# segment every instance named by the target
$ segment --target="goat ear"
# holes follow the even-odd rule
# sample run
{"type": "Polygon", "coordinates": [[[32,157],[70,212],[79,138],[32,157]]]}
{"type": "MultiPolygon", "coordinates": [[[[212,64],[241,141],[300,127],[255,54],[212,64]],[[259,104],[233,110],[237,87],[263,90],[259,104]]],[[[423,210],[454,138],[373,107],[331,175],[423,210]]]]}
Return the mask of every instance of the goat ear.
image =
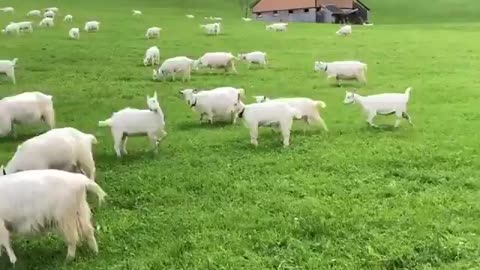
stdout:
{"type": "Polygon", "coordinates": [[[156,99],[157,99],[157,92],[155,91],[153,98],[156,99]]]}

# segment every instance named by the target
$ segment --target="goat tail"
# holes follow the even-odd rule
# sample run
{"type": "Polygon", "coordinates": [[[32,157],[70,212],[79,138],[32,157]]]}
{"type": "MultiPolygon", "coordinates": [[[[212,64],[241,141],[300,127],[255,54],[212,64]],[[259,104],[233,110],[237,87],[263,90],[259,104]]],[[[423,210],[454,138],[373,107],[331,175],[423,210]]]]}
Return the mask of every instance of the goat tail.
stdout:
{"type": "Polygon", "coordinates": [[[98,141],[94,135],[92,134],[88,134],[87,136],[91,143],[92,144],[97,144],[98,142],[98,141]]]}
{"type": "Polygon", "coordinates": [[[407,95],[407,101],[410,97],[410,93],[413,88],[412,87],[408,87],[405,92],[406,97],[407,95]]]}
{"type": "Polygon", "coordinates": [[[99,127],[111,127],[112,123],[111,117],[110,119],[108,119],[104,121],[99,121],[98,124],[99,127]]]}
{"type": "Polygon", "coordinates": [[[101,188],[98,184],[93,181],[90,180],[87,184],[86,182],[86,187],[87,191],[94,193],[98,198],[100,204],[102,203],[107,195],[101,188]]]}
{"type": "Polygon", "coordinates": [[[326,108],[327,104],[326,106],[326,103],[320,100],[316,100],[318,101],[315,101],[315,105],[318,106],[320,106],[322,108],[326,108]]]}
{"type": "Polygon", "coordinates": [[[15,66],[18,60],[18,58],[15,58],[11,61],[13,66],[15,66]]]}

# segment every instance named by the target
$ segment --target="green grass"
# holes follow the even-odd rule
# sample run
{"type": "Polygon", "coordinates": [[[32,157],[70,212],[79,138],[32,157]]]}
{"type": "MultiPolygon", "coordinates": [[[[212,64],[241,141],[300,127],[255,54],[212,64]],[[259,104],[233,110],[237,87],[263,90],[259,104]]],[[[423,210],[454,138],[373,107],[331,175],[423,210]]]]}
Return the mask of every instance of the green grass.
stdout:
{"type": "MultiPolygon", "coordinates": [[[[65,245],[60,237],[19,238],[13,242],[19,261],[14,269],[76,269],[80,270],[115,269],[381,269],[480,269],[479,140],[480,121],[478,84],[480,24],[459,24],[448,15],[449,4],[436,8],[444,13],[426,24],[419,10],[408,8],[419,23],[382,25],[381,21],[402,23],[394,0],[372,1],[371,6],[383,10],[374,27],[354,27],[354,35],[348,39],[335,36],[336,25],[292,24],[288,33],[267,33],[261,23],[243,23],[236,2],[205,0],[173,1],[60,1],[52,2],[29,0],[11,4],[18,10],[15,16],[0,14],[0,26],[12,20],[21,20],[29,9],[57,5],[63,14],[74,14],[74,24],[59,22],[54,29],[35,29],[34,34],[17,37],[0,36],[0,59],[19,57],[17,73],[18,86],[14,86],[2,77],[0,81],[1,97],[35,89],[54,95],[58,127],[71,126],[96,135],[99,141],[95,151],[98,174],[97,181],[109,194],[108,202],[101,208],[94,207],[100,254],[95,256],[85,247],[80,248],[75,262],[64,265],[65,245]],[[261,131],[259,148],[250,147],[248,131],[243,125],[200,125],[198,119],[178,95],[179,90],[190,87],[209,88],[226,85],[246,88],[248,95],[303,96],[324,100],[329,105],[322,113],[331,131],[326,133],[311,127],[305,135],[302,124],[295,124],[290,149],[282,149],[280,138],[267,129],[261,131]],[[359,89],[360,93],[403,92],[408,85],[414,87],[409,108],[415,127],[404,124],[397,130],[368,128],[359,106],[343,106],[344,90],[359,86],[354,83],[337,89],[326,82],[324,75],[313,73],[313,62],[317,60],[359,59],[369,64],[369,85],[359,89]],[[267,70],[248,70],[240,63],[238,75],[194,74],[190,83],[151,81],[151,68],[142,67],[143,52],[154,44],[161,48],[163,58],[181,55],[196,57],[207,51],[238,51],[264,50],[269,53],[271,65],[267,70]],[[98,121],[127,106],[145,108],[145,95],[158,91],[166,118],[168,134],[157,157],[147,150],[149,146],[145,138],[129,139],[129,156],[119,161],[115,156],[109,130],[95,127],[98,121]],[[218,37],[205,37],[198,29],[201,19],[186,20],[185,13],[225,17],[225,34],[218,37]],[[102,21],[101,31],[93,34],[81,33],[80,42],[67,40],[67,30],[92,18],[102,21]],[[156,24],[164,29],[160,40],[143,40],[145,29],[156,24]],[[131,17],[131,8],[143,10],[144,17],[131,17]]],[[[22,127],[20,139],[0,138],[0,163],[5,163],[22,141],[42,132],[44,128],[22,127]]],[[[5,254],[0,259],[0,269],[11,269],[5,254]]],[[[395,118],[377,118],[378,123],[391,124],[395,118]]]]}

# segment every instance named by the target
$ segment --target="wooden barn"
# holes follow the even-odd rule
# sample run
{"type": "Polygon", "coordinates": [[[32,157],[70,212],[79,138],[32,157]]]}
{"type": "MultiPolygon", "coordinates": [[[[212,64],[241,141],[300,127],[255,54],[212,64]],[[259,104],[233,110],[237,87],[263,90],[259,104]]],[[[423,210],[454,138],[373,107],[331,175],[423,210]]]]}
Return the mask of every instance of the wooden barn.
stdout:
{"type": "Polygon", "coordinates": [[[361,24],[369,21],[370,10],[366,5],[359,0],[260,0],[253,6],[253,16],[258,20],[270,22],[305,22],[328,23],[340,23],[361,24]]]}

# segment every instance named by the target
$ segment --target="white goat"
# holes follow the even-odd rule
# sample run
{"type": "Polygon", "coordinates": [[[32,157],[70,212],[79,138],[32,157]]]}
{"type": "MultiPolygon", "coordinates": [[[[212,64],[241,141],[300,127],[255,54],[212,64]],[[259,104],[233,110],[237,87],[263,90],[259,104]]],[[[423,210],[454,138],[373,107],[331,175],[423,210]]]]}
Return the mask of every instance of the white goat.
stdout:
{"type": "Polygon", "coordinates": [[[161,30],[162,32],[162,28],[158,27],[151,27],[147,29],[145,36],[148,39],[154,38],[158,38],[160,35],[161,30]]]}
{"type": "Polygon", "coordinates": [[[241,110],[238,117],[244,119],[246,125],[250,130],[251,143],[256,146],[258,146],[258,130],[259,126],[277,126],[280,128],[283,138],[283,143],[284,147],[288,147],[290,144],[290,134],[292,125],[294,119],[302,119],[302,114],[295,109],[284,102],[269,101],[269,102],[249,104],[247,105],[240,103],[241,110]]]}
{"type": "Polygon", "coordinates": [[[148,136],[154,147],[154,151],[158,153],[159,144],[162,139],[166,136],[164,115],[157,99],[157,93],[155,93],[153,97],[147,97],[147,103],[150,110],[143,110],[130,108],[126,108],[113,114],[111,118],[104,121],[101,121],[97,124],[101,127],[111,127],[112,135],[114,139],[114,146],[117,156],[120,157],[124,154],[127,154],[126,145],[128,136],[148,136]]]}
{"type": "Polygon", "coordinates": [[[64,19],[65,22],[72,22],[73,20],[73,16],[70,14],[69,14],[65,16],[64,19]]]}
{"type": "Polygon", "coordinates": [[[53,18],[47,17],[46,17],[42,19],[39,24],[40,27],[52,27],[54,26],[54,22],[53,18]]]}
{"type": "Polygon", "coordinates": [[[167,76],[171,75],[173,81],[175,81],[175,77],[177,73],[183,74],[183,81],[189,81],[191,78],[191,72],[194,64],[194,60],[184,56],[180,56],[178,57],[170,58],[164,61],[158,70],[153,70],[153,80],[158,80],[162,79],[164,82],[167,78],[167,76]]]}
{"type": "Polygon", "coordinates": [[[87,192],[94,193],[102,203],[106,194],[97,184],[83,175],[54,170],[37,170],[22,172],[0,177],[0,250],[4,247],[11,263],[15,264],[17,260],[10,242],[11,235],[21,235],[51,231],[58,231],[63,235],[68,246],[67,260],[71,260],[75,257],[76,247],[80,238],[86,238],[89,247],[98,254],[98,248],[94,233],[94,228],[91,223],[91,211],[86,199],[87,192]]]}
{"type": "Polygon", "coordinates": [[[278,32],[283,32],[287,31],[288,23],[274,23],[266,26],[266,30],[272,30],[278,32]]]}
{"type": "Polygon", "coordinates": [[[388,115],[395,114],[397,118],[394,125],[396,129],[399,125],[402,118],[405,118],[413,126],[411,118],[407,112],[407,107],[410,97],[410,91],[413,89],[410,87],[406,89],[405,93],[387,93],[367,96],[363,96],[359,95],[354,92],[346,92],[344,103],[346,104],[350,104],[358,102],[360,104],[367,115],[367,121],[370,126],[375,127],[379,127],[372,122],[376,115],[388,115]]]}
{"type": "Polygon", "coordinates": [[[138,10],[132,10],[133,16],[142,15],[142,11],[138,10]]]}
{"type": "Polygon", "coordinates": [[[248,65],[248,69],[250,69],[251,64],[254,64],[263,65],[264,68],[268,67],[267,66],[267,53],[258,51],[256,51],[252,52],[243,54],[239,54],[238,57],[240,59],[247,61],[248,65]]]}
{"type": "Polygon", "coordinates": [[[10,174],[22,171],[46,169],[55,169],[73,172],[82,172],[92,180],[95,180],[95,164],[92,152],[92,145],[97,143],[95,136],[91,134],[87,134],[73,128],[61,128],[59,129],[53,129],[45,133],[30,139],[21,144],[12,158],[7,164],[3,171],[3,174],[10,174]]]}
{"type": "Polygon", "coordinates": [[[344,61],[326,62],[316,61],[314,65],[314,70],[318,72],[319,71],[323,71],[328,74],[327,80],[332,78],[336,78],[337,85],[340,85],[340,80],[356,80],[365,84],[367,83],[366,72],[367,74],[367,64],[357,61],[344,61]]]}
{"type": "Polygon", "coordinates": [[[39,10],[30,10],[27,14],[27,16],[41,16],[41,11],[39,10]]]}
{"type": "Polygon", "coordinates": [[[257,103],[268,102],[270,101],[283,102],[296,109],[301,114],[304,121],[309,124],[319,124],[326,131],[328,131],[328,127],[323,119],[320,115],[318,108],[324,108],[327,106],[323,101],[310,99],[310,98],[299,97],[293,98],[281,98],[271,99],[265,96],[254,96],[257,103]]]}
{"type": "Polygon", "coordinates": [[[240,88],[226,87],[221,87],[210,90],[200,91],[196,89],[187,89],[180,91],[188,105],[192,108],[192,110],[200,114],[200,122],[203,121],[204,116],[207,116],[208,122],[213,123],[215,117],[220,117],[229,116],[235,125],[239,111],[239,105],[245,93],[244,89],[240,88]]]}
{"type": "Polygon", "coordinates": [[[12,80],[13,84],[16,84],[15,73],[15,67],[18,60],[18,58],[14,58],[13,60],[0,60],[0,74],[4,74],[9,78],[12,80]]]}
{"type": "Polygon", "coordinates": [[[49,10],[45,12],[44,15],[45,18],[54,18],[56,15],[57,14],[53,11],[49,10]]]}
{"type": "Polygon", "coordinates": [[[73,39],[79,40],[80,36],[80,29],[78,28],[71,28],[68,33],[70,38],[73,39]]]}
{"type": "Polygon", "coordinates": [[[345,25],[341,27],[336,33],[337,35],[346,36],[351,35],[352,33],[352,29],[351,25],[345,25]]]}
{"type": "Polygon", "coordinates": [[[55,112],[53,107],[52,96],[44,94],[40,92],[24,92],[24,93],[10,97],[6,97],[0,100],[0,136],[5,136],[11,132],[16,137],[15,126],[19,124],[25,124],[46,123],[51,130],[55,125],[55,112]]]}
{"type": "Polygon", "coordinates": [[[144,65],[146,66],[150,64],[153,66],[157,64],[160,64],[160,51],[158,47],[157,46],[153,46],[146,50],[145,57],[143,61],[144,65]]]}
{"type": "Polygon", "coordinates": [[[20,28],[18,24],[13,22],[10,22],[3,30],[2,28],[2,33],[4,33],[8,34],[13,33],[18,35],[20,32],[20,28]]]}
{"type": "Polygon", "coordinates": [[[85,32],[98,31],[99,31],[100,26],[100,22],[96,21],[88,21],[87,23],[86,21],[84,28],[85,32]]]}
{"type": "Polygon", "coordinates": [[[195,17],[195,16],[190,14],[187,14],[186,17],[190,19],[196,18],[195,17]]]}
{"type": "Polygon", "coordinates": [[[16,23],[18,26],[20,30],[20,31],[25,32],[31,32],[29,33],[33,32],[33,23],[30,21],[22,21],[24,22],[20,22],[16,23]]]}
{"type": "Polygon", "coordinates": [[[213,24],[208,24],[200,25],[200,28],[204,29],[207,34],[210,35],[219,35],[221,31],[221,24],[219,23],[211,23],[213,24]]]}
{"type": "Polygon", "coordinates": [[[14,8],[12,7],[3,7],[5,8],[0,8],[0,11],[2,11],[6,13],[9,12],[7,13],[12,13],[14,12],[14,8]]]}
{"type": "Polygon", "coordinates": [[[232,53],[228,52],[210,52],[203,55],[203,56],[196,60],[193,65],[195,70],[199,70],[201,66],[202,67],[207,67],[211,69],[213,68],[220,69],[224,69],[227,73],[230,69],[235,73],[237,73],[234,60],[238,59],[232,53]]]}

